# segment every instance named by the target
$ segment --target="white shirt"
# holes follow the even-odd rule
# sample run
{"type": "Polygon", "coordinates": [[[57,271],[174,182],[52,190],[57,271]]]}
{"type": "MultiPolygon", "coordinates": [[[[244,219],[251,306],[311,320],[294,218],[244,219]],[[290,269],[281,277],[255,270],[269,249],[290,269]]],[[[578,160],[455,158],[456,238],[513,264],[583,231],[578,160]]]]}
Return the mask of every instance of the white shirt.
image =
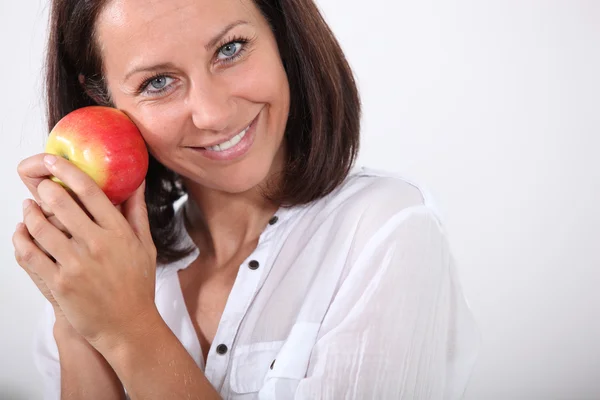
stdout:
{"type": "MultiPolygon", "coordinates": [[[[354,170],[333,193],[307,205],[278,210],[278,222],[265,228],[254,251],[240,266],[208,356],[205,360],[181,291],[177,271],[188,267],[199,255],[199,250],[175,263],[158,266],[155,301],[160,314],[223,399],[458,399],[462,397],[478,354],[481,335],[461,288],[446,236],[429,192],[406,179],[384,172],[363,168],[354,170]],[[217,352],[218,345],[228,346],[224,355],[217,352]],[[250,268],[250,261],[258,261],[258,268],[250,268]]],[[[57,349],[52,332],[54,316],[49,302],[35,339],[35,361],[45,383],[45,399],[60,399],[60,368],[57,349]]],[[[183,207],[176,210],[183,245],[193,244],[183,224],[183,207]]]]}

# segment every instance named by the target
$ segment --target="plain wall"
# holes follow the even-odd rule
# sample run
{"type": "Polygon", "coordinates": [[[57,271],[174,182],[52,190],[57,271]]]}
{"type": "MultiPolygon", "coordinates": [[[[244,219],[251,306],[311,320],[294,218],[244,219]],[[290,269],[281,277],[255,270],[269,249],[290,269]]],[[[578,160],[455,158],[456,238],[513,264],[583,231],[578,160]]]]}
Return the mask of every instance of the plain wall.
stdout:
{"type": "MultiPolygon", "coordinates": [[[[600,124],[600,1],[586,0],[455,1],[320,0],[319,4],[340,41],[357,76],[364,106],[362,146],[359,163],[370,167],[394,171],[426,185],[434,195],[445,224],[466,295],[480,327],[483,341],[480,356],[465,396],[467,400],[524,399],[600,399],[600,234],[600,162],[598,157],[600,124]]],[[[45,127],[42,91],[42,62],[47,23],[48,2],[39,0],[16,1],[0,0],[0,46],[2,87],[0,109],[1,168],[4,187],[0,202],[0,322],[0,399],[41,399],[40,379],[32,362],[31,343],[34,326],[45,300],[15,261],[11,239],[16,223],[22,221],[21,202],[30,195],[18,177],[15,168],[21,159],[44,150],[45,127]]]]}

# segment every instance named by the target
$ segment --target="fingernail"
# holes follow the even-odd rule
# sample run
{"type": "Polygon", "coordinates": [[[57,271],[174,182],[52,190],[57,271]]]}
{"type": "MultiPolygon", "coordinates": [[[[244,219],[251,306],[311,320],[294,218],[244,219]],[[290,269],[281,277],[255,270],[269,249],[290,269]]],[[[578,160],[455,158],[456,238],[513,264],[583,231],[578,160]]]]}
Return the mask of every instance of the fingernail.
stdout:
{"type": "Polygon", "coordinates": [[[23,201],[23,210],[26,210],[31,204],[31,200],[29,199],[27,199],[23,201]]]}
{"type": "Polygon", "coordinates": [[[57,159],[57,157],[53,155],[47,155],[45,156],[44,157],[44,161],[47,165],[52,166],[54,165],[57,159]]]}

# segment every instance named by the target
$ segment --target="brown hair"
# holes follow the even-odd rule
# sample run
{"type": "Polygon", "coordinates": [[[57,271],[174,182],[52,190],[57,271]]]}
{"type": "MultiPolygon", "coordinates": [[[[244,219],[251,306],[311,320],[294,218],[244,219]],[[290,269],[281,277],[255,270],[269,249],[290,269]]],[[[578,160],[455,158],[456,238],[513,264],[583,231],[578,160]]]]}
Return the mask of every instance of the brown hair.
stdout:
{"type": "MultiPolygon", "coordinates": [[[[269,199],[285,207],[309,203],[330,193],[346,178],[357,156],[360,133],[360,99],[351,69],[337,41],[312,0],[254,0],[274,32],[290,86],[290,113],[285,132],[288,159],[283,172],[282,184],[275,192],[268,195],[269,199]]],[[[103,76],[102,63],[94,41],[94,23],[107,0],[53,0],[47,53],[46,78],[47,116],[49,132],[60,119],[73,110],[90,105],[112,106],[103,76]],[[80,81],[80,76],[85,77],[85,90],[80,81]]],[[[158,254],[158,262],[165,263],[176,261],[194,250],[177,248],[178,234],[175,228],[173,203],[187,192],[179,176],[150,156],[145,193],[152,235],[158,254]]]]}

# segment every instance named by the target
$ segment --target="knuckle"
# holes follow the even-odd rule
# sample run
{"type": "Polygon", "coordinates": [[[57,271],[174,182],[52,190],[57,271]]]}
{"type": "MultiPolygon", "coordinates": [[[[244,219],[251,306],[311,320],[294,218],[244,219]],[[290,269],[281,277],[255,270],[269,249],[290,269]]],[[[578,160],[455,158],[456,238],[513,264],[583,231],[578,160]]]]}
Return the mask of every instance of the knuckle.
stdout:
{"type": "Polygon", "coordinates": [[[30,159],[31,158],[28,158],[21,160],[17,166],[17,171],[18,175],[22,178],[28,177],[29,164],[30,165],[31,164],[30,159]]]}
{"type": "Polygon", "coordinates": [[[83,182],[75,186],[74,190],[76,194],[82,197],[93,197],[97,196],[100,190],[96,184],[90,179],[89,181],[83,182]]]}
{"type": "Polygon", "coordinates": [[[118,239],[122,239],[127,240],[131,239],[134,235],[129,226],[130,225],[127,225],[113,231],[114,232],[114,236],[118,239]]]}
{"type": "Polygon", "coordinates": [[[70,292],[70,289],[71,281],[67,275],[64,272],[60,274],[57,277],[54,282],[54,286],[53,290],[58,293],[62,295],[66,294],[70,292]]]}
{"type": "Polygon", "coordinates": [[[63,269],[63,274],[65,278],[72,282],[78,279],[82,276],[84,270],[81,262],[77,259],[72,259],[67,262],[67,267],[63,269]]]}
{"type": "Polygon", "coordinates": [[[90,238],[87,243],[87,246],[89,251],[91,255],[96,257],[102,255],[105,251],[105,246],[103,242],[97,238],[90,238]]]}
{"type": "Polygon", "coordinates": [[[52,181],[49,179],[43,179],[38,185],[38,194],[42,195],[42,193],[52,190],[54,186],[52,181]]]}
{"type": "Polygon", "coordinates": [[[19,264],[31,265],[35,260],[35,253],[30,249],[25,249],[19,252],[16,252],[16,257],[19,264]]]}
{"type": "Polygon", "coordinates": [[[55,190],[55,185],[59,184],[55,183],[49,179],[43,179],[38,185],[38,194],[42,197],[46,198],[52,195],[55,190]]]}
{"type": "Polygon", "coordinates": [[[36,219],[31,220],[29,228],[30,235],[36,238],[42,237],[45,235],[47,228],[46,224],[42,223],[38,218],[34,218],[36,219]]]}
{"type": "Polygon", "coordinates": [[[29,265],[24,262],[21,257],[18,251],[15,251],[15,259],[17,263],[21,268],[23,270],[29,274],[30,274],[30,269],[29,265]]]}
{"type": "Polygon", "coordinates": [[[26,160],[21,160],[17,166],[17,172],[20,177],[24,177],[26,172],[26,160]]]}
{"type": "Polygon", "coordinates": [[[44,197],[44,203],[48,205],[51,209],[62,209],[66,207],[67,205],[67,199],[62,195],[53,191],[53,192],[44,197]]]}
{"type": "Polygon", "coordinates": [[[59,291],[62,293],[68,292],[72,288],[76,286],[78,281],[80,281],[82,276],[84,273],[84,269],[82,264],[79,259],[75,258],[65,263],[62,267],[58,278],[56,282],[59,291]]]}
{"type": "Polygon", "coordinates": [[[12,242],[13,246],[15,249],[16,250],[19,244],[19,239],[20,235],[19,232],[15,231],[12,236],[12,242]]]}
{"type": "Polygon", "coordinates": [[[117,226],[111,229],[107,230],[110,238],[114,240],[125,241],[131,241],[135,236],[128,222],[125,221],[121,223],[117,223],[117,226]]]}
{"type": "Polygon", "coordinates": [[[21,265],[21,259],[19,251],[16,248],[14,252],[14,257],[18,264],[22,266],[24,265],[21,265]]]}

